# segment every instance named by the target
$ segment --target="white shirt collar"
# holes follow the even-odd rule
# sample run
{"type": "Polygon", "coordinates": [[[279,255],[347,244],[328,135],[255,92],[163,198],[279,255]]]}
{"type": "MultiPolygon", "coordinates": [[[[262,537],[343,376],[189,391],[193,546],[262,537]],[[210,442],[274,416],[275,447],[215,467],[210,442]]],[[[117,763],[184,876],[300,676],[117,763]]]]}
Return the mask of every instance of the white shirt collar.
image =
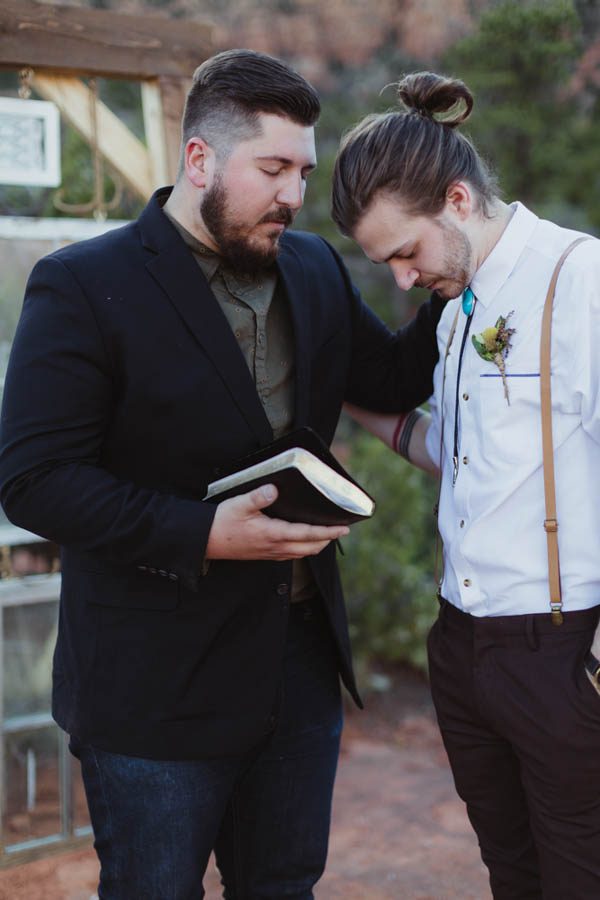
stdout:
{"type": "Polygon", "coordinates": [[[538,217],[519,202],[510,205],[513,213],[502,235],[474,276],[470,286],[479,303],[484,307],[488,307],[511,274],[515,267],[538,223],[538,217]]]}

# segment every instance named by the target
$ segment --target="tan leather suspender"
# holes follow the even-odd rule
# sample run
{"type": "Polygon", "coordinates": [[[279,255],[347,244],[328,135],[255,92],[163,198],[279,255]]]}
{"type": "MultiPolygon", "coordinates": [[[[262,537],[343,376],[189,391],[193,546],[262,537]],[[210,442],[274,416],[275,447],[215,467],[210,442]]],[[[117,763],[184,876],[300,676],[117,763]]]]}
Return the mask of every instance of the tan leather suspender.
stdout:
{"type": "Polygon", "coordinates": [[[543,467],[546,517],[544,523],[547,541],[551,618],[555,626],[563,623],[558,543],[554,463],[554,454],[552,430],[551,381],[550,363],[551,359],[551,336],[553,303],[556,285],[561,268],[566,258],[575,247],[589,238],[582,236],[569,245],[562,254],[555,267],[548,289],[543,312],[540,351],[540,379],[543,467]]]}

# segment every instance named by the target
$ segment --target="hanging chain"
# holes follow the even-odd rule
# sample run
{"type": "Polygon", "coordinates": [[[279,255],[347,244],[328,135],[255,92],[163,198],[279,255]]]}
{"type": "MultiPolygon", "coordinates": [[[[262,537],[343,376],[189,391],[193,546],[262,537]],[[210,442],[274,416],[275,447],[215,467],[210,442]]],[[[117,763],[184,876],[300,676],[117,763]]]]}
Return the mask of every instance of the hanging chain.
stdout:
{"type": "Polygon", "coordinates": [[[20,99],[26,100],[30,99],[32,91],[32,82],[34,74],[34,70],[30,67],[25,67],[19,71],[19,85],[18,94],[20,99]]]}
{"type": "Polygon", "coordinates": [[[73,204],[68,203],[63,200],[64,190],[60,190],[54,198],[54,204],[56,208],[64,212],[82,215],[91,212],[96,220],[102,222],[106,220],[107,212],[117,207],[121,201],[123,190],[122,180],[115,174],[112,178],[115,188],[114,196],[107,202],[104,195],[104,167],[99,142],[98,113],[98,86],[95,78],[89,78],[89,87],[91,135],[90,147],[91,145],[94,182],[94,189],[92,198],[87,203],[73,204]]]}

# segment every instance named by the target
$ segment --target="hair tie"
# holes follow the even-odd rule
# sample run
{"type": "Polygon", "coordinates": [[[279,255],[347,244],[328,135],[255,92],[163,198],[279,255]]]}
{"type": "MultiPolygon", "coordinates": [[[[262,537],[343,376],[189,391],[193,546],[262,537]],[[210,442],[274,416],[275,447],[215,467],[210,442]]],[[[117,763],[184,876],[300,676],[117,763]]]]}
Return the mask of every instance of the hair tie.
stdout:
{"type": "Polygon", "coordinates": [[[433,120],[433,116],[430,110],[424,107],[416,107],[412,110],[422,118],[433,120]]]}

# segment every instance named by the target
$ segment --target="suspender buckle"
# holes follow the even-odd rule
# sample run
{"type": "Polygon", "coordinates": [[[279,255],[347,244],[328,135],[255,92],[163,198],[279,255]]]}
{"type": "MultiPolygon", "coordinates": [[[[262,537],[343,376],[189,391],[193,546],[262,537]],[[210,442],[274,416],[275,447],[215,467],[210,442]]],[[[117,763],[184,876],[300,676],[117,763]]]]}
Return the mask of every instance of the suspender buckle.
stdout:
{"type": "Polygon", "coordinates": [[[552,624],[558,626],[562,625],[564,620],[562,612],[562,601],[550,601],[551,613],[551,618],[552,624]]]}
{"type": "Polygon", "coordinates": [[[544,520],[544,527],[547,533],[557,532],[558,528],[558,522],[556,518],[548,518],[544,520]]]}

